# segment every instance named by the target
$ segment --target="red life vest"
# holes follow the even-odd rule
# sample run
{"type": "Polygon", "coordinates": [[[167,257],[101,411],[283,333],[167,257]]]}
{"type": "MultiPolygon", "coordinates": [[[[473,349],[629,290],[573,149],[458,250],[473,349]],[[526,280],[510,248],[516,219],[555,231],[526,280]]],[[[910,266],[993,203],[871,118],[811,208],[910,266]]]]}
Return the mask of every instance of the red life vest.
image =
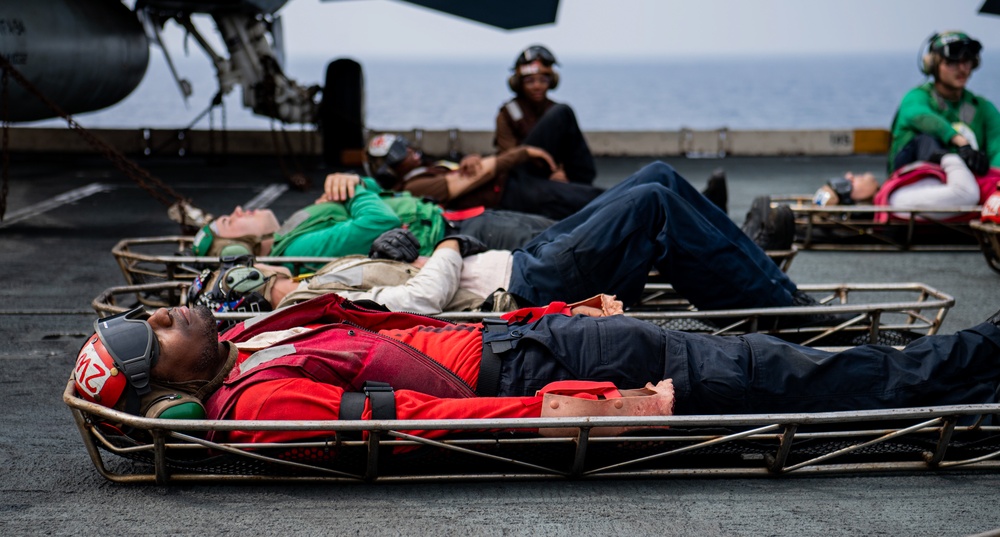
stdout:
{"type": "MultiPolygon", "coordinates": [[[[889,205],[889,197],[895,190],[926,178],[934,178],[943,183],[947,183],[947,177],[940,165],[924,162],[915,162],[896,171],[882,186],[876,194],[873,201],[874,205],[889,205]]],[[[1000,169],[990,168],[986,175],[975,177],[980,189],[979,205],[983,203],[995,191],[1000,178],[1000,169]]],[[[956,222],[972,220],[976,218],[975,214],[971,213],[942,220],[948,222],[956,222]]],[[[890,213],[879,212],[875,214],[875,223],[886,223],[891,217],[890,213]]]]}
{"type": "Polygon", "coordinates": [[[410,346],[374,332],[384,329],[401,329],[418,325],[431,326],[448,326],[449,322],[418,315],[370,310],[332,293],[240,323],[220,335],[220,341],[244,342],[259,334],[321,323],[325,325],[311,331],[293,336],[255,353],[234,367],[219,389],[204,402],[209,419],[224,419],[232,410],[241,393],[250,386],[265,381],[288,378],[307,378],[357,392],[367,380],[387,382],[395,389],[409,389],[444,398],[476,397],[475,392],[450,370],[410,346]]]}

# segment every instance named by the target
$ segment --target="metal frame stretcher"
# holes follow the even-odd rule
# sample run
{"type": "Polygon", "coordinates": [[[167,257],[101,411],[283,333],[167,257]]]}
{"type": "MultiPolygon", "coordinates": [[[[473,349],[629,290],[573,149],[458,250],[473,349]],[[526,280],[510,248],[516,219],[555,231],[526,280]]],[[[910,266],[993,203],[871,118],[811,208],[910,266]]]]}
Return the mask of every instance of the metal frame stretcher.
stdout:
{"type": "MultiPolygon", "coordinates": [[[[952,296],[921,283],[844,283],[840,284],[801,284],[799,289],[819,298],[819,305],[812,306],[696,311],[667,284],[648,284],[643,302],[623,314],[654,323],[669,329],[718,335],[737,335],[749,333],[766,333],[804,345],[834,349],[866,343],[902,346],[919,336],[936,334],[955,301],[952,296]],[[811,323],[775,322],[778,317],[790,321],[796,317],[811,317],[820,319],[811,323]]],[[[97,314],[104,316],[122,312],[135,306],[136,297],[174,295],[180,300],[186,296],[187,280],[119,286],[106,289],[91,302],[97,314]]],[[[434,316],[457,322],[476,322],[501,313],[468,312],[445,312],[434,316]]],[[[242,321],[260,313],[254,312],[216,312],[218,320],[242,321]]],[[[165,306],[183,305],[179,302],[165,306]]]]}
{"type": "Polygon", "coordinates": [[[805,250],[874,251],[975,251],[979,246],[969,222],[980,217],[981,206],[965,206],[930,208],[916,208],[864,205],[840,206],[815,206],[810,195],[777,195],[771,197],[771,205],[785,204],[791,208],[795,216],[796,246],[805,250]],[[892,215],[886,223],[874,223],[875,213],[888,213],[892,215]],[[963,218],[934,219],[957,213],[965,214],[963,218]]]}
{"type": "Polygon", "coordinates": [[[969,405],[865,411],[797,414],[487,419],[452,420],[290,421],[171,420],[143,418],[112,410],[77,397],[72,379],[63,393],[96,470],[109,481],[122,483],[255,482],[368,482],[562,479],[566,480],[695,477],[774,477],[822,474],[1000,470],[1000,427],[986,424],[1000,411],[1000,404],[969,405]],[[203,438],[208,430],[288,430],[321,432],[314,440],[278,444],[210,442],[203,438]],[[564,437],[541,436],[534,431],[548,428],[570,429],[572,433],[564,437]],[[618,436],[599,436],[599,427],[625,427],[629,431],[618,436]],[[443,438],[429,439],[412,434],[416,431],[447,430],[443,438]],[[130,437],[119,432],[123,427],[132,428],[130,437]]]}
{"type": "MultiPolygon", "coordinates": [[[[869,284],[848,283],[800,285],[800,289],[814,295],[821,295],[817,306],[697,311],[667,283],[648,283],[642,301],[625,314],[653,322],[670,329],[724,335],[737,335],[745,333],[767,333],[804,345],[838,348],[869,342],[900,346],[917,337],[936,333],[955,300],[951,296],[920,283],[891,283],[869,284]],[[830,319],[826,322],[811,322],[805,327],[790,327],[775,323],[773,319],[811,316],[821,318],[832,314],[850,315],[849,319],[830,319]]],[[[121,240],[112,250],[128,285],[108,288],[92,301],[93,308],[101,315],[118,313],[139,304],[152,308],[184,305],[187,288],[203,267],[218,266],[218,258],[189,256],[191,236],[164,236],[121,240]]],[[[259,257],[261,263],[302,265],[327,262],[331,258],[315,257],[259,257]]],[[[436,316],[456,321],[477,321],[488,315],[500,315],[478,312],[446,312],[436,316]]],[[[767,252],[785,271],[799,250],[793,249],[767,252]]],[[[257,314],[257,312],[215,313],[220,320],[240,321],[257,314]]],[[[658,276],[652,273],[650,281],[656,282],[658,276]]]]}

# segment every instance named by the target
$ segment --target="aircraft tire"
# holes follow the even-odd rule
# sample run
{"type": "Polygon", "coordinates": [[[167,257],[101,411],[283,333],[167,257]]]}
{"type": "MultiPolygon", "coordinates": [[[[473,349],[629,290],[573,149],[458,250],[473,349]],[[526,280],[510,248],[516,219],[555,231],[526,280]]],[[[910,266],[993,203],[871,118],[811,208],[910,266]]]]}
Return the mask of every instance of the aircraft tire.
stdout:
{"type": "Polygon", "coordinates": [[[330,62],[327,67],[322,99],[319,111],[319,127],[322,134],[324,162],[329,166],[340,166],[361,164],[351,161],[360,159],[360,152],[352,159],[345,151],[364,149],[364,80],[361,65],[356,61],[342,58],[330,62]]]}

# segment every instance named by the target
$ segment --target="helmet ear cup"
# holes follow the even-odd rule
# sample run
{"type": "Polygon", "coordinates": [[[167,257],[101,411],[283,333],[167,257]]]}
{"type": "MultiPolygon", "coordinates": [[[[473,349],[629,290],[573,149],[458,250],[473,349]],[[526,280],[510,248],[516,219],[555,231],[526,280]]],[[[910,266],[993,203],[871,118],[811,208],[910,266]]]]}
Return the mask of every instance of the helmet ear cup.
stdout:
{"type": "Polygon", "coordinates": [[[550,79],[549,90],[554,90],[557,88],[559,81],[559,74],[555,69],[551,69],[550,79]]]}
{"type": "Polygon", "coordinates": [[[223,247],[219,254],[220,257],[237,256],[249,255],[254,254],[244,244],[232,243],[223,247]]]}
{"type": "Polygon", "coordinates": [[[233,293],[244,294],[255,291],[262,287],[267,283],[264,275],[259,269],[252,267],[239,266],[228,270],[220,281],[220,287],[225,294],[233,293]]]}
{"type": "Polygon", "coordinates": [[[935,74],[939,60],[936,54],[929,52],[922,55],[921,72],[925,75],[931,76],[935,74]]]}
{"type": "Polygon", "coordinates": [[[941,34],[935,31],[927,40],[924,44],[923,51],[921,58],[920,69],[923,74],[929,76],[936,76],[937,65],[940,61],[940,55],[934,53],[933,48],[935,41],[939,39],[941,34]]]}

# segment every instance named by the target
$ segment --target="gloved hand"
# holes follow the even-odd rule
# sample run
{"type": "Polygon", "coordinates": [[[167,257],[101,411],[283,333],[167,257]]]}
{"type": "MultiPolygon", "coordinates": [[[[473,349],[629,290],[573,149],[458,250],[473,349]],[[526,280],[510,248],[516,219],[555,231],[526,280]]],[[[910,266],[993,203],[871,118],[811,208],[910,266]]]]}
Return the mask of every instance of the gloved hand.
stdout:
{"type": "Polygon", "coordinates": [[[958,148],[958,154],[970,169],[974,175],[979,176],[985,175],[989,169],[989,161],[985,153],[975,150],[969,145],[965,145],[958,148]]]}
{"type": "Polygon", "coordinates": [[[413,262],[419,255],[420,244],[411,231],[401,228],[396,228],[385,232],[373,241],[369,254],[369,257],[373,259],[388,259],[400,261],[408,263],[413,262]]]}
{"type": "Polygon", "coordinates": [[[488,250],[487,246],[478,239],[467,235],[454,235],[445,237],[434,246],[440,245],[443,242],[449,240],[457,240],[459,244],[459,250],[460,254],[463,258],[468,256],[477,254],[488,250]]]}

